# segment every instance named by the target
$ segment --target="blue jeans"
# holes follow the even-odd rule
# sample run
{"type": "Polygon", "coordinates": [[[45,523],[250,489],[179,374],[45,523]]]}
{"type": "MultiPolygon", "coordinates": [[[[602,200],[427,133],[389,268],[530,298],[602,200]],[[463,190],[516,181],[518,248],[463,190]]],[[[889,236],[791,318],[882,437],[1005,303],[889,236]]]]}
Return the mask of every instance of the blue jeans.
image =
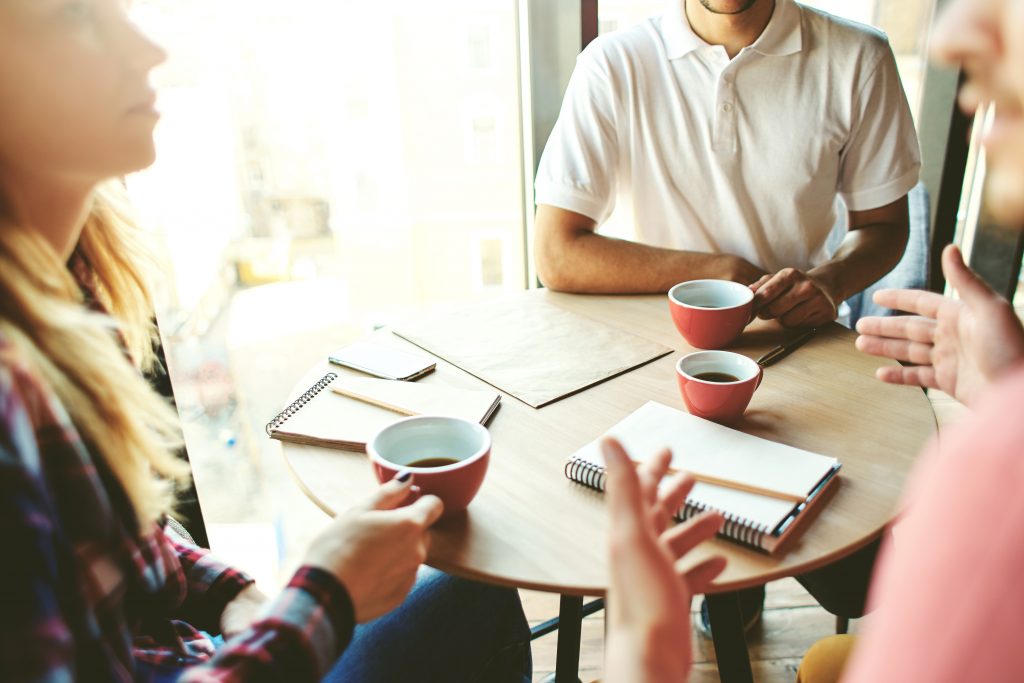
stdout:
{"type": "Polygon", "coordinates": [[[422,568],[410,595],[397,609],[371,622],[357,627],[352,641],[332,670],[324,679],[325,683],[529,683],[532,676],[532,657],[530,647],[530,632],[517,591],[456,578],[429,568],[422,568]]]}

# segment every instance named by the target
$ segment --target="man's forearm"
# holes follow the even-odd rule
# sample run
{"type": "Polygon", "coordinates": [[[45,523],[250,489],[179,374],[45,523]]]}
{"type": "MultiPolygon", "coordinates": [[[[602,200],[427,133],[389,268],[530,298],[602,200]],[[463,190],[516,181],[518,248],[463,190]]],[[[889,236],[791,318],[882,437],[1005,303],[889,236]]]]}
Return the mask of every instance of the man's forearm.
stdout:
{"type": "Polygon", "coordinates": [[[754,266],[735,256],[671,250],[603,236],[587,231],[582,231],[571,237],[559,236],[556,244],[539,244],[537,262],[540,279],[549,288],[561,291],[584,293],[663,293],[681,281],[705,278],[729,279],[748,284],[756,280],[760,273],[754,266]]]}
{"type": "Polygon", "coordinates": [[[843,301],[874,283],[892,270],[901,259],[907,245],[907,230],[905,226],[889,223],[877,223],[850,231],[831,260],[809,271],[809,275],[826,287],[836,303],[843,301]]]}

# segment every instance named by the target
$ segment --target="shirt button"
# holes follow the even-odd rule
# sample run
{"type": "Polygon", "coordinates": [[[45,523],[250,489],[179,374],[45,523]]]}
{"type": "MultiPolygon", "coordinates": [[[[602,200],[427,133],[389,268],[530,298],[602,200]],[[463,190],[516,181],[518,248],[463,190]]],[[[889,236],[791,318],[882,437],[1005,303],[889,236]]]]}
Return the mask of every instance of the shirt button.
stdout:
{"type": "Polygon", "coordinates": [[[733,108],[731,104],[732,103],[726,103],[722,105],[722,110],[727,113],[731,112],[733,108]]]}

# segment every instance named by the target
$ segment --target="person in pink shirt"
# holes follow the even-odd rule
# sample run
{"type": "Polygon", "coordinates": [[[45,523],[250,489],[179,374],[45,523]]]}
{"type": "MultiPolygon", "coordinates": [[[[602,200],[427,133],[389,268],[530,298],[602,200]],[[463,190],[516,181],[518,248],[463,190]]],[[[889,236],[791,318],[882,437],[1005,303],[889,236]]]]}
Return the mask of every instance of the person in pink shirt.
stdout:
{"type": "MultiPolygon", "coordinates": [[[[1019,643],[1024,601],[1024,448],[1024,423],[1015,412],[1024,402],[1024,331],[1010,304],[990,290],[965,264],[956,247],[945,249],[942,267],[959,300],[921,291],[890,290],[877,293],[878,303],[913,314],[896,318],[860,320],[858,348],[869,353],[911,362],[913,366],[880,368],[881,381],[941,388],[974,409],[972,416],[949,430],[923,454],[910,480],[899,521],[884,541],[869,600],[876,609],[859,637],[836,636],[817,643],[806,656],[798,676],[799,683],[906,681],[937,683],[1024,681],[1024,650],[1019,643]]],[[[648,481],[659,473],[648,467],[636,475],[624,455],[607,445],[612,547],[606,680],[646,683],[683,680],[691,665],[687,626],[689,600],[709,579],[675,578],[672,564],[713,529],[713,519],[665,531],[659,522],[664,505],[648,481]]],[[[967,77],[959,105],[970,114],[983,102],[994,106],[994,120],[986,135],[988,206],[1001,223],[1024,227],[1024,0],[951,0],[933,39],[935,59],[962,66],[967,77]]]]}

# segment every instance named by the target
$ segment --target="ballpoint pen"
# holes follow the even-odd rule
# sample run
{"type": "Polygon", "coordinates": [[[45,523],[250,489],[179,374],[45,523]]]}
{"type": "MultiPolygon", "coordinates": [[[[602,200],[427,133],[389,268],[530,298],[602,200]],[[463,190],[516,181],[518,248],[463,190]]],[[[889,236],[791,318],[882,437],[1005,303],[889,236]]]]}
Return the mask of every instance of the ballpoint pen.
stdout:
{"type": "Polygon", "coordinates": [[[788,355],[811,339],[817,331],[817,328],[812,328],[788,342],[774,348],[757,359],[757,364],[762,367],[767,367],[777,362],[788,355]]]}

